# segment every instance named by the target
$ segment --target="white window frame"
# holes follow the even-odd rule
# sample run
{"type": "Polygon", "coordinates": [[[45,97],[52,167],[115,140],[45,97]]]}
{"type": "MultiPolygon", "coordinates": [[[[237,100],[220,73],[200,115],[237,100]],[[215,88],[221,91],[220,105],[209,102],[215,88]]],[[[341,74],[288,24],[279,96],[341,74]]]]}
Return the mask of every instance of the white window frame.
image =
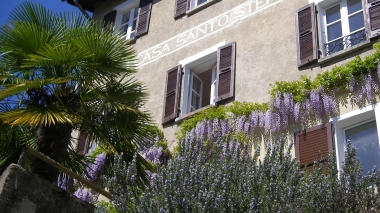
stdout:
{"type": "MultiPolygon", "coordinates": [[[[344,161],[345,157],[344,153],[346,149],[346,143],[345,130],[349,129],[354,127],[371,121],[376,120],[376,125],[378,130],[380,130],[380,107],[378,102],[376,105],[367,106],[362,109],[358,109],[341,115],[332,119],[333,124],[335,131],[334,138],[337,163],[337,166],[339,173],[342,168],[344,161]]],[[[380,131],[378,131],[379,143],[380,147],[380,131]]]]}
{"type": "MultiPolygon", "coordinates": [[[[184,73],[183,76],[183,80],[181,96],[181,102],[180,108],[181,110],[180,117],[184,116],[191,112],[190,107],[191,100],[190,97],[190,86],[192,85],[191,76],[192,70],[191,72],[191,67],[213,59],[217,57],[217,52],[219,47],[225,45],[225,41],[215,45],[197,54],[185,59],[180,61],[179,64],[183,66],[184,73]]],[[[210,94],[210,105],[215,105],[216,78],[216,66],[214,66],[212,70],[212,78],[210,94]]]]}
{"type": "Polygon", "coordinates": [[[212,1],[210,0],[206,0],[205,2],[201,3],[200,4],[201,0],[190,0],[189,2],[190,6],[189,4],[189,10],[190,10],[199,6],[209,1],[212,1]]]}
{"type": "Polygon", "coordinates": [[[128,25],[128,29],[127,29],[125,38],[127,39],[131,39],[135,37],[136,31],[136,29],[132,31],[133,21],[136,20],[137,22],[138,15],[137,15],[135,19],[134,16],[137,12],[138,14],[139,5],[139,0],[129,0],[121,4],[114,8],[117,12],[116,16],[115,23],[117,27],[121,27],[122,17],[124,14],[130,12],[129,22],[128,25]]]}
{"type": "MultiPolygon", "coordinates": [[[[355,31],[351,32],[350,32],[348,19],[349,19],[347,3],[347,0],[336,1],[330,2],[332,1],[328,1],[324,1],[316,2],[314,3],[318,3],[319,19],[321,31],[320,33],[320,37],[322,42],[321,46],[323,51],[322,50],[322,55],[323,57],[327,56],[326,53],[326,49],[325,44],[332,42],[333,42],[340,39],[363,30],[365,30],[365,23],[363,23],[363,28],[361,28],[355,31]],[[340,20],[342,28],[342,37],[335,39],[332,41],[328,42],[327,25],[326,14],[326,10],[338,5],[340,5],[340,16],[341,14],[340,20]]],[[[349,15],[351,16],[355,15],[359,13],[363,13],[364,19],[365,22],[365,14],[363,4],[362,5],[362,10],[356,12],[349,15]]],[[[335,23],[339,21],[335,21],[335,22],[328,24],[331,25],[335,23]]],[[[345,49],[351,47],[351,46],[348,47],[344,46],[345,49]]]]}

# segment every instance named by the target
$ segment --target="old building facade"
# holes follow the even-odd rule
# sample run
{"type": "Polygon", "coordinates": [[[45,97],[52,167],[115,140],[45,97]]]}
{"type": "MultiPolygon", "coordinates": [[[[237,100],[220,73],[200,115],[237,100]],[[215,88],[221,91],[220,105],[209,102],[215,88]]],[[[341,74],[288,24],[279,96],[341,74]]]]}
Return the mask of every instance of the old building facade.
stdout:
{"type": "MultiPolygon", "coordinates": [[[[313,77],[330,69],[334,66],[344,64],[358,56],[364,57],[374,53],[373,45],[377,40],[378,30],[380,26],[380,2],[373,0],[195,0],[101,0],[93,1],[83,0],[78,2],[86,9],[93,12],[93,19],[109,21],[125,29],[126,39],[130,39],[137,53],[138,61],[138,72],[135,77],[146,85],[149,92],[149,97],[145,107],[152,115],[155,123],[161,126],[169,143],[175,143],[175,134],[179,129],[178,125],[185,119],[211,105],[225,105],[235,101],[242,101],[263,103],[270,101],[269,86],[277,81],[289,81],[298,79],[302,75],[313,77]]],[[[305,164],[314,161],[309,152],[312,145],[304,145],[299,141],[306,140],[304,136],[316,134],[318,138],[326,138],[322,149],[337,151],[338,163],[343,158],[344,142],[346,138],[363,136],[363,140],[371,140],[377,146],[372,161],[380,160],[379,142],[376,121],[380,114],[379,108],[374,105],[359,109],[349,106],[340,107],[340,116],[332,119],[330,123],[312,128],[295,135],[295,154],[305,164]]]]}

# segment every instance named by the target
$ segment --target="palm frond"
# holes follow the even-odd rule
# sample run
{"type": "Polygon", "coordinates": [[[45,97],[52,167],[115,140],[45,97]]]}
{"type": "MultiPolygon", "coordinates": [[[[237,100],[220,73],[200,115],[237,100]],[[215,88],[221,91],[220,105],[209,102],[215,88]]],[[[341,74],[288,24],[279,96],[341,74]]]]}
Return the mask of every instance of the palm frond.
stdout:
{"type": "Polygon", "coordinates": [[[54,78],[52,79],[43,79],[31,81],[26,81],[18,82],[18,84],[14,85],[15,84],[7,85],[0,85],[3,87],[8,87],[7,89],[0,91],[0,101],[7,97],[9,97],[24,91],[29,90],[27,89],[39,88],[45,85],[54,84],[66,83],[66,82],[70,81],[70,78],[54,78]]]}
{"type": "Polygon", "coordinates": [[[78,118],[75,114],[72,114],[66,111],[66,108],[54,105],[47,107],[39,105],[29,105],[24,109],[17,109],[9,111],[5,113],[0,113],[0,118],[4,123],[13,125],[14,126],[46,126],[55,125],[60,123],[63,124],[67,123],[71,125],[75,125],[74,124],[78,118]]]}

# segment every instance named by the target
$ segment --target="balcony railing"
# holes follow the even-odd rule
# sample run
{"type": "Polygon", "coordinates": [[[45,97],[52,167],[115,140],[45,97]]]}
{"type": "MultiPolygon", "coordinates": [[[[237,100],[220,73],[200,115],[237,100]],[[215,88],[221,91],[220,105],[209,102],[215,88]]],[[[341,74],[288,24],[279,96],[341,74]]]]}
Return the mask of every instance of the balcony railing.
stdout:
{"type": "Polygon", "coordinates": [[[325,54],[323,55],[327,56],[339,51],[343,50],[367,40],[366,34],[364,29],[353,33],[349,35],[325,44],[324,46],[325,54]]]}

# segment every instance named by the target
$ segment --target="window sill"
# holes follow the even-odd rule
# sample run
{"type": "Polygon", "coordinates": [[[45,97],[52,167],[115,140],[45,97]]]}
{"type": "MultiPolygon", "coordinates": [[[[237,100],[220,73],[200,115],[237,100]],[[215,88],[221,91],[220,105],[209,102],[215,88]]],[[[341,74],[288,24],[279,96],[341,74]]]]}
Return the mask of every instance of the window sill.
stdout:
{"type": "Polygon", "coordinates": [[[192,117],[196,114],[200,112],[201,111],[202,111],[211,107],[214,107],[214,105],[210,104],[210,105],[203,107],[195,111],[188,113],[185,115],[179,117],[175,119],[175,123],[177,124],[182,122],[183,121],[188,119],[192,117]]]}
{"type": "Polygon", "coordinates": [[[206,7],[207,7],[212,4],[216,2],[217,1],[219,0],[210,0],[206,2],[201,4],[201,5],[198,6],[187,11],[186,14],[187,15],[191,15],[196,12],[206,7]]]}
{"type": "Polygon", "coordinates": [[[370,41],[368,40],[367,40],[363,42],[340,51],[328,56],[322,58],[318,60],[318,64],[324,64],[336,59],[342,57],[360,49],[365,48],[372,45],[370,41]]]}

